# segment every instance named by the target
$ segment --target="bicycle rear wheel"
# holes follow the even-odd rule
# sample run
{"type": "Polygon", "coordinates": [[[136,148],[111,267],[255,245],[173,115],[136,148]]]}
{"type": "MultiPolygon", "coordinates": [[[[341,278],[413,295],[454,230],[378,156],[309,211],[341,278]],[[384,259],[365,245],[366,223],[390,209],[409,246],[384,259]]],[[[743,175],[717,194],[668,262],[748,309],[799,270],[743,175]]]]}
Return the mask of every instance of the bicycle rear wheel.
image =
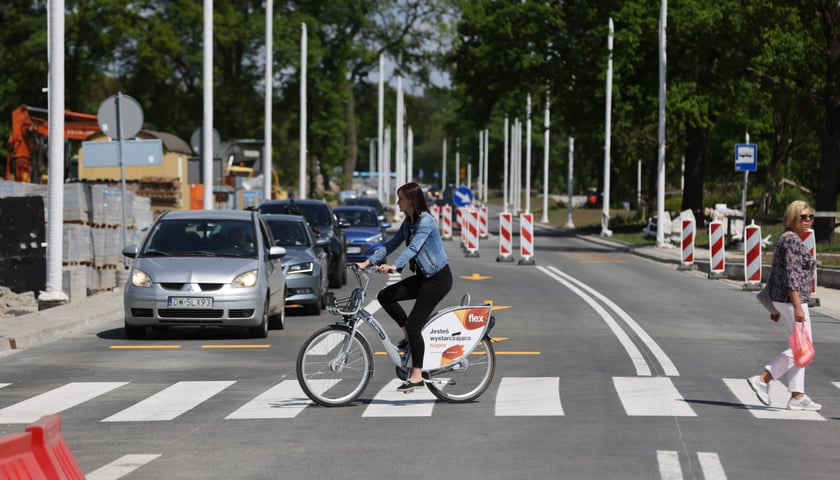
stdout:
{"type": "Polygon", "coordinates": [[[369,382],[373,372],[373,355],[369,344],[363,336],[358,333],[351,337],[351,331],[345,327],[334,325],[316,331],[305,341],[297,357],[296,370],[299,384],[308,397],[320,405],[329,407],[346,406],[358,398],[369,382]],[[342,354],[343,348],[349,343],[346,355],[342,354]]]}
{"type": "Polygon", "coordinates": [[[468,357],[463,358],[449,370],[433,375],[426,385],[432,394],[439,399],[451,403],[463,403],[472,401],[484,393],[489,386],[493,378],[495,370],[495,351],[489,338],[484,338],[468,357]]]}

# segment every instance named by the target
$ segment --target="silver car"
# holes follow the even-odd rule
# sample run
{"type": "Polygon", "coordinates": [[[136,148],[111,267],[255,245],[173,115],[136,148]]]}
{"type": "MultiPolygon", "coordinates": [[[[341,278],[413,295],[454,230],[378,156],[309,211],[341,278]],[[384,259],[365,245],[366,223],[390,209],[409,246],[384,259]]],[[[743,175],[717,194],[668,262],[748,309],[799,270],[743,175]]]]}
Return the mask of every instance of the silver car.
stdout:
{"type": "Polygon", "coordinates": [[[146,327],[191,326],[223,326],[248,327],[251,337],[266,338],[269,328],[284,328],[286,283],[280,259],[286,254],[285,248],[275,246],[271,232],[260,215],[251,211],[194,210],[164,213],[156,220],[140,246],[127,245],[122,254],[133,259],[124,295],[126,337],[132,339],[144,338],[146,327]]]}
{"type": "Polygon", "coordinates": [[[330,244],[329,239],[315,236],[304,217],[296,215],[274,214],[264,214],[263,217],[271,231],[276,245],[286,248],[287,254],[283,259],[283,266],[287,284],[286,307],[301,307],[305,315],[320,315],[323,296],[327,289],[328,255],[326,251],[330,244]]]}

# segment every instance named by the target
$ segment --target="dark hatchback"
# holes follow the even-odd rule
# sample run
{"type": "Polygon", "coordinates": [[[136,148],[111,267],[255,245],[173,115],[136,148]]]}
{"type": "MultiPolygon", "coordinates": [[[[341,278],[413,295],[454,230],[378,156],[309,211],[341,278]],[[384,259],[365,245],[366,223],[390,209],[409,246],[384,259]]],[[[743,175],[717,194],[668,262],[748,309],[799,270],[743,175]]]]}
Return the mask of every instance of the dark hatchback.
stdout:
{"type": "Polygon", "coordinates": [[[310,199],[286,199],[264,201],[259,207],[259,213],[264,214],[281,214],[300,215],[304,217],[319,237],[328,239],[330,243],[327,251],[329,258],[328,278],[330,288],[339,288],[347,282],[345,266],[346,262],[346,241],[342,228],[337,218],[330,207],[324,200],[310,199]]]}

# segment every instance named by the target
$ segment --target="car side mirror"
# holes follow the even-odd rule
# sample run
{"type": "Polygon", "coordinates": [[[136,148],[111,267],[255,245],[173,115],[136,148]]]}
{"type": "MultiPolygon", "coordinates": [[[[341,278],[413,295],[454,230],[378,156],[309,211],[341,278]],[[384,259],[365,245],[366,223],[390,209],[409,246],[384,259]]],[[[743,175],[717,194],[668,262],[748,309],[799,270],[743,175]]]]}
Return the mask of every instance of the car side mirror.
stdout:
{"type": "Polygon", "coordinates": [[[348,222],[344,220],[339,220],[338,223],[339,228],[346,228],[351,226],[352,225],[348,222]]]}
{"type": "Polygon", "coordinates": [[[324,248],[329,247],[331,241],[327,238],[322,237],[318,237],[315,241],[315,246],[317,247],[324,248]]]}
{"type": "Polygon", "coordinates": [[[276,246],[271,246],[269,249],[269,253],[268,255],[269,259],[278,259],[286,256],[287,252],[284,247],[276,246]]]}
{"type": "Polygon", "coordinates": [[[126,245],[122,250],[122,255],[126,257],[132,258],[136,258],[136,257],[138,253],[138,246],[134,244],[130,244],[132,245],[126,245]]]}

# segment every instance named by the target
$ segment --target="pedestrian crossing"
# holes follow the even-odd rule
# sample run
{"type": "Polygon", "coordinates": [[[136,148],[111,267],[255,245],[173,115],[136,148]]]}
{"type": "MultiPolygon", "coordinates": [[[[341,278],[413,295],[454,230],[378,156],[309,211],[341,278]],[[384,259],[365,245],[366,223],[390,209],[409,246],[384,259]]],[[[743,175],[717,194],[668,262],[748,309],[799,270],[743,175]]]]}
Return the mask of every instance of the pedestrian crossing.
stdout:
{"type": "MultiPolygon", "coordinates": [[[[136,402],[122,410],[111,412],[96,411],[103,416],[96,421],[109,423],[126,422],[169,422],[204,405],[238,383],[234,380],[212,381],[179,381],[154,392],[140,393],[136,402]]],[[[491,404],[496,417],[562,417],[569,414],[561,399],[564,389],[560,377],[518,377],[506,376],[498,379],[496,386],[479,399],[483,404],[491,404]]],[[[44,415],[72,412],[73,408],[115,392],[132,382],[70,382],[48,390],[34,393],[31,397],[9,404],[7,395],[0,394],[0,424],[23,424],[35,422],[44,415]]],[[[615,393],[628,417],[698,417],[690,401],[683,398],[670,377],[612,377],[615,393]]],[[[319,408],[302,391],[295,378],[272,385],[241,405],[229,405],[230,410],[220,415],[226,420],[261,419],[292,419],[311,408],[319,408]]],[[[407,395],[396,390],[400,380],[394,379],[374,391],[370,386],[363,396],[365,406],[361,415],[366,418],[409,417],[430,417],[441,404],[426,388],[407,395]]],[[[771,406],[761,406],[744,378],[722,378],[722,383],[752,417],[764,420],[790,420],[823,421],[827,419],[818,412],[786,410],[788,394],[785,386],[776,380],[771,387],[771,406]]],[[[24,384],[0,383],[4,393],[10,393],[17,388],[29,388],[24,384]]],[[[131,391],[143,392],[135,383],[131,391]]],[[[840,389],[840,382],[832,382],[833,386],[840,389]]],[[[575,389],[566,388],[568,396],[575,389]]]]}

